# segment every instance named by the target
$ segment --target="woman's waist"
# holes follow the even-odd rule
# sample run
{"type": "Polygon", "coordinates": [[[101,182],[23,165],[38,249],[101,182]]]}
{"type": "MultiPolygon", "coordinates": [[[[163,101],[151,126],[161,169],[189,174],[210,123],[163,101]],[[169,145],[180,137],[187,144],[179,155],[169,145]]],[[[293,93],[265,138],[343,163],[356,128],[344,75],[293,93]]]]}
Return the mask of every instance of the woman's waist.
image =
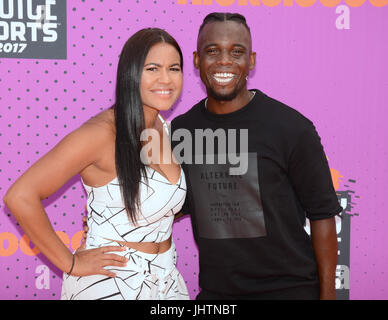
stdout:
{"type": "Polygon", "coordinates": [[[172,240],[171,241],[172,238],[170,234],[170,237],[167,239],[161,242],[129,242],[113,240],[111,239],[106,239],[109,240],[114,241],[120,244],[134,250],[144,252],[142,253],[154,254],[158,254],[163,253],[169,250],[171,246],[172,240]]]}
{"type": "Polygon", "coordinates": [[[155,239],[148,239],[143,236],[136,239],[135,237],[131,237],[133,241],[125,241],[121,238],[111,237],[108,235],[104,235],[104,236],[93,233],[87,234],[86,241],[86,246],[87,248],[117,245],[124,246],[134,250],[149,254],[158,254],[163,253],[169,250],[171,246],[172,241],[171,232],[164,234],[164,237],[159,237],[159,236],[155,239]]]}

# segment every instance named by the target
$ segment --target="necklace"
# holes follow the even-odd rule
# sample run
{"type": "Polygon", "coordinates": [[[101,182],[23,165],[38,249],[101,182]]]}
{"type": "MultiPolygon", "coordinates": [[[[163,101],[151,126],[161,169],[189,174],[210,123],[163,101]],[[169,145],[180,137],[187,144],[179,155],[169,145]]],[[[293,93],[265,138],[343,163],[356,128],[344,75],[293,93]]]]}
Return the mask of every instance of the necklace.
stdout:
{"type": "MultiPolygon", "coordinates": [[[[248,103],[253,99],[256,93],[255,91],[251,91],[252,93],[252,97],[251,95],[250,99],[248,103]]],[[[208,98],[206,98],[205,103],[205,109],[207,109],[207,106],[208,98]]]]}

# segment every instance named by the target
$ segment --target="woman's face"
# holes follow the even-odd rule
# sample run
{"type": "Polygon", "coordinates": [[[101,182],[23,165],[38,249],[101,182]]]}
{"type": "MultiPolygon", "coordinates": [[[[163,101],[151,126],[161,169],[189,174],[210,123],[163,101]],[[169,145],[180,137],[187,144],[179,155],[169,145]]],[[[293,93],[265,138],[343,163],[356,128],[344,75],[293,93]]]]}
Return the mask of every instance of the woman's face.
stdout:
{"type": "Polygon", "coordinates": [[[162,42],[161,42],[154,45],[149,51],[145,61],[141,78],[140,88],[140,92],[143,105],[144,108],[148,107],[162,111],[170,109],[173,104],[175,103],[181,92],[183,79],[179,53],[172,45],[162,42]]]}

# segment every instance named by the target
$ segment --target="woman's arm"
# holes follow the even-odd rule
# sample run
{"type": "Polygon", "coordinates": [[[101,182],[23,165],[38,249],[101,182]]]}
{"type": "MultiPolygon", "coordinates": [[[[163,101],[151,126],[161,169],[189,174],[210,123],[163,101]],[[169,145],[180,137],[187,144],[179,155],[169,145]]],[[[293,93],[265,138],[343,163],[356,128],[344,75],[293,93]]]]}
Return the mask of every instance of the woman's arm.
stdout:
{"type": "MultiPolygon", "coordinates": [[[[56,146],[32,166],[13,184],[4,197],[4,201],[29,238],[46,257],[56,266],[64,272],[69,272],[73,261],[72,254],[56,234],[52,227],[49,219],[43,208],[41,201],[57,191],[61,187],[72,177],[97,162],[102,147],[107,141],[101,127],[91,124],[85,124],[78,129],[68,135],[56,146]]],[[[83,275],[97,273],[102,273],[113,277],[112,273],[102,270],[101,259],[108,259],[109,265],[116,265],[119,261],[123,262],[123,258],[116,255],[109,255],[101,256],[102,252],[97,251],[84,254],[77,259],[73,274],[83,275]],[[90,264],[98,262],[95,267],[90,264]]]]}

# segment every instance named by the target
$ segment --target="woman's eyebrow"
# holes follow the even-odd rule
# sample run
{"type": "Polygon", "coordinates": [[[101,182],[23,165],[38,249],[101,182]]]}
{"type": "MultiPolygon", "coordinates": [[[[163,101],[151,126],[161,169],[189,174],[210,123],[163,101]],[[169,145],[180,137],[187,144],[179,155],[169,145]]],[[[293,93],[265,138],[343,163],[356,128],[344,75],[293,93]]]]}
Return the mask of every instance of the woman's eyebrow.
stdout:
{"type": "Polygon", "coordinates": [[[160,67],[161,67],[161,65],[156,63],[151,62],[146,64],[145,63],[144,67],[148,66],[153,65],[160,67]]]}
{"type": "MultiPolygon", "coordinates": [[[[157,63],[150,62],[150,63],[145,64],[144,67],[146,67],[152,65],[159,67],[161,67],[163,66],[157,63]]],[[[170,65],[170,67],[175,66],[179,66],[180,68],[180,63],[174,63],[170,65]]]]}

